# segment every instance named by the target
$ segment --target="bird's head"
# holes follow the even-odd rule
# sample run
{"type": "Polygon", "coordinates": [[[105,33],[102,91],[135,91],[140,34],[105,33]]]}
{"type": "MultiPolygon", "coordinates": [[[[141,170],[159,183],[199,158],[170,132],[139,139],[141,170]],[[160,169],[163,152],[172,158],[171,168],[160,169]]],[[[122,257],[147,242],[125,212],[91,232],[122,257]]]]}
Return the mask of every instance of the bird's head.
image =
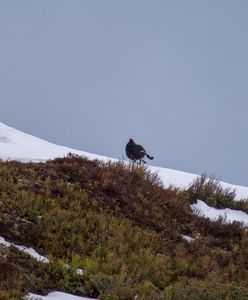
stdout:
{"type": "Polygon", "coordinates": [[[136,143],[134,141],[133,138],[130,137],[129,139],[129,143],[134,144],[136,143]]]}

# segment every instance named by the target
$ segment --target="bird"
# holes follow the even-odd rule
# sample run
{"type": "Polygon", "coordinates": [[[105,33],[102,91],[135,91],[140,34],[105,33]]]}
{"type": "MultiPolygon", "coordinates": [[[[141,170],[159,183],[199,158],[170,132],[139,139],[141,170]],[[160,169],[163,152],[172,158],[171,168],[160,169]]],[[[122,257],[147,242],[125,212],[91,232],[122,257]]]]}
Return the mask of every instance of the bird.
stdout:
{"type": "Polygon", "coordinates": [[[134,138],[129,138],[129,142],[126,145],[126,149],[125,147],[127,157],[133,161],[136,162],[138,162],[140,165],[142,162],[145,163],[147,162],[142,158],[146,157],[151,160],[153,160],[153,157],[147,154],[146,151],[143,146],[140,145],[135,143],[133,139],[134,138]]]}

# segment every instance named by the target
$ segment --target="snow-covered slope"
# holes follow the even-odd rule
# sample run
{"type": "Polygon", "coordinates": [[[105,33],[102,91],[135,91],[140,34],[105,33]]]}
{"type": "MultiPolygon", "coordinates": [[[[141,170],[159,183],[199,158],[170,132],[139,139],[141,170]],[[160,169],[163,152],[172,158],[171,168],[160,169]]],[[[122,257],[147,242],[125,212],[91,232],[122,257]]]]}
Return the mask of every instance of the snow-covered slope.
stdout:
{"type": "MultiPolygon", "coordinates": [[[[21,132],[2,123],[0,123],[0,158],[4,160],[19,160],[23,162],[27,162],[31,161],[38,162],[43,162],[49,159],[66,156],[69,152],[84,156],[90,159],[97,159],[105,161],[117,161],[117,159],[110,158],[103,156],[93,154],[86,152],[73,149],[66,147],[53,144],[25,133],[21,132]]],[[[166,187],[173,185],[183,189],[188,187],[198,175],[170,169],[158,167],[150,167],[151,171],[158,173],[166,187]]],[[[234,185],[222,182],[223,186],[236,190],[236,196],[237,200],[244,198],[248,198],[248,187],[234,185]]]]}
{"type": "Polygon", "coordinates": [[[28,162],[32,161],[37,162],[44,162],[49,159],[66,156],[70,152],[76,154],[85,156],[91,159],[100,159],[105,161],[110,160],[106,157],[100,156],[77,150],[66,147],[56,145],[35,137],[31,135],[21,132],[13,128],[9,127],[4,124],[0,122],[0,158],[4,160],[19,160],[23,162],[28,162]]]}

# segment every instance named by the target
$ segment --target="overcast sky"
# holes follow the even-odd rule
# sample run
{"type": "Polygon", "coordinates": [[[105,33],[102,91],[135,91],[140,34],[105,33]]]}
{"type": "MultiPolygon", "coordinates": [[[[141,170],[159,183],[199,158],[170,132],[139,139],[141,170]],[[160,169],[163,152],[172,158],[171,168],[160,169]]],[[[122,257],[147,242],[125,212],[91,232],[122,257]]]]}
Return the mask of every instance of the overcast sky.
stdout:
{"type": "Polygon", "coordinates": [[[94,153],[122,159],[126,142],[132,137],[146,148],[148,152],[156,158],[152,164],[200,174],[206,171],[232,183],[248,185],[248,14],[248,1],[232,0],[185,1],[149,0],[102,1],[88,0],[36,0],[0,0],[0,121],[10,126],[55,143],[94,153]]]}

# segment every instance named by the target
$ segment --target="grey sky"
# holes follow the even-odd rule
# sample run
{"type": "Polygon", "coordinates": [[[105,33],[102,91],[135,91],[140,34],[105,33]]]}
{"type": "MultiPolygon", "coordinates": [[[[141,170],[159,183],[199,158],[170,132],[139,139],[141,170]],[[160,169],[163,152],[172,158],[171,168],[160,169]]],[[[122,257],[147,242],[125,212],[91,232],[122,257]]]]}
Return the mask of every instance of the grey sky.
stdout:
{"type": "Polygon", "coordinates": [[[52,142],[103,155],[119,158],[124,154],[124,147],[130,135],[155,157],[153,164],[200,174],[205,171],[217,174],[221,179],[234,183],[248,185],[248,127],[247,123],[248,93],[248,0],[173,1],[127,0],[123,1],[67,0],[18,1],[0,0],[0,121],[16,128],[52,142]]]}

